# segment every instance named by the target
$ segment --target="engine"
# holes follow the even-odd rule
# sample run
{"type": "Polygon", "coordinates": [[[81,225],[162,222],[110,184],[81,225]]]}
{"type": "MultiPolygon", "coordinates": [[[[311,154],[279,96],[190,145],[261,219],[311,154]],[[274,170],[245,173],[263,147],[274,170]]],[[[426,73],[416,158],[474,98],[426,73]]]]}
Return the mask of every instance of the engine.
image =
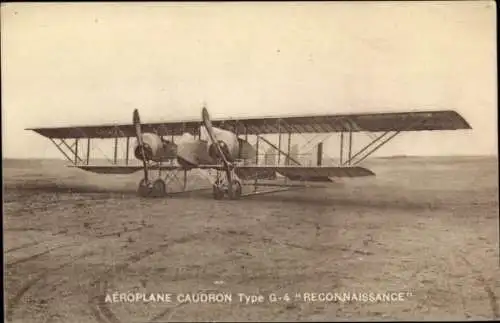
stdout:
{"type": "MultiPolygon", "coordinates": [[[[239,154],[239,144],[237,136],[233,133],[229,131],[217,128],[213,128],[214,133],[217,139],[223,153],[227,160],[231,162],[238,158],[239,154]]],[[[210,144],[208,148],[208,153],[210,157],[216,160],[222,159],[217,148],[214,144],[210,144]]]]}
{"type": "Polygon", "coordinates": [[[143,150],[146,160],[158,162],[174,158],[176,157],[176,145],[165,140],[153,133],[143,133],[142,136],[143,145],[142,149],[136,141],[134,150],[134,154],[137,159],[142,160],[142,152],[143,150]]]}

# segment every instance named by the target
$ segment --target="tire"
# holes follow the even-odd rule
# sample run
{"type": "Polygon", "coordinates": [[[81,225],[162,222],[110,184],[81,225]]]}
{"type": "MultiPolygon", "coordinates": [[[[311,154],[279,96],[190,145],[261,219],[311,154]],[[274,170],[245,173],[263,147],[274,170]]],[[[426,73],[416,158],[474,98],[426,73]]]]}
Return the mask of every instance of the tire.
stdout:
{"type": "Polygon", "coordinates": [[[142,179],[139,183],[137,191],[138,196],[143,197],[147,197],[150,195],[151,191],[151,189],[149,188],[145,179],[142,179]]]}
{"type": "Polygon", "coordinates": [[[235,180],[234,180],[232,184],[232,190],[233,188],[232,194],[229,195],[229,198],[233,200],[236,200],[241,198],[242,192],[242,187],[240,182],[235,180]]]}
{"type": "Polygon", "coordinates": [[[158,179],[154,181],[151,193],[152,198],[153,197],[165,197],[166,195],[166,186],[165,181],[161,179],[158,179]]]}
{"type": "Polygon", "coordinates": [[[213,196],[215,200],[219,200],[223,198],[224,197],[224,193],[218,186],[214,185],[213,188],[213,196]]]}

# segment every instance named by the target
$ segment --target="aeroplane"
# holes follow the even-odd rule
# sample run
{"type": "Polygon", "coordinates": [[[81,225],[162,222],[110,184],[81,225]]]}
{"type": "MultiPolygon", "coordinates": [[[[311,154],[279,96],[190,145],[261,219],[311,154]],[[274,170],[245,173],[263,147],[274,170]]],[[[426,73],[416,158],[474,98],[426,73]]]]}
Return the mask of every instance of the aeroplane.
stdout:
{"type": "Polygon", "coordinates": [[[25,130],[32,130],[50,139],[67,159],[72,162],[71,167],[100,174],[129,174],[142,170],[144,175],[139,183],[137,191],[140,197],[162,197],[167,195],[167,182],[172,177],[169,172],[184,171],[184,192],[186,188],[186,172],[193,170],[216,170],[216,176],[206,176],[212,184],[213,197],[217,199],[228,198],[234,200],[242,197],[242,187],[245,181],[253,180],[254,192],[245,195],[279,191],[294,187],[308,187],[303,183],[312,182],[332,182],[331,178],[340,177],[358,177],[375,175],[371,170],[358,166],[362,161],[403,131],[421,131],[471,129],[470,125],[456,112],[451,110],[396,112],[386,113],[315,115],[212,120],[206,107],[202,107],[201,120],[188,120],[154,123],[142,123],[137,109],[133,110],[132,124],[109,124],[61,127],[30,128],[25,130]],[[306,167],[290,155],[291,133],[340,133],[340,163],[335,166],[322,166],[322,141],[318,144],[317,165],[306,167]],[[114,158],[112,164],[104,166],[90,163],[90,145],[93,138],[109,139],[114,138],[114,158]],[[278,151],[278,165],[259,165],[259,143],[262,141],[278,151]],[[353,132],[382,132],[363,147],[353,154],[353,132]],[[119,138],[126,138],[126,156],[125,165],[118,165],[117,150],[119,138]],[[129,165],[130,138],[135,138],[133,151],[135,157],[143,165],[129,165]],[[78,150],[81,138],[87,138],[87,152],[84,161],[78,150]],[[285,178],[285,184],[258,182],[263,179],[276,179],[276,173],[285,178]],[[288,152],[284,152],[281,147],[282,133],[288,134],[288,152]],[[278,145],[274,144],[261,135],[278,134],[278,145]],[[257,187],[276,186],[281,189],[268,191],[257,191],[257,187]],[[248,140],[248,135],[256,135],[256,143],[253,147],[248,140]],[[151,172],[157,170],[159,174],[152,180],[151,172]],[[285,157],[284,164],[279,163],[281,155],[285,157]],[[294,182],[298,181],[302,184],[288,184],[288,181],[294,182]],[[176,144],[173,136],[180,136],[176,144]],[[168,176],[162,177],[162,171],[166,171],[168,176]],[[72,145],[67,144],[70,139],[74,140],[72,145]],[[201,139],[203,131],[206,137],[201,139]],[[165,139],[170,134],[171,140],[165,139]],[[73,156],[68,155],[68,150],[73,156]]]}
{"type": "MultiPolygon", "coordinates": [[[[237,159],[250,159],[256,154],[253,148],[247,141],[239,138],[232,132],[220,128],[212,127],[208,111],[204,106],[202,110],[202,120],[210,141],[192,138],[187,132],[181,137],[181,141],[177,144],[164,139],[154,133],[142,133],[139,113],[136,108],[133,113],[133,122],[136,133],[136,142],[134,150],[135,157],[143,162],[144,177],[139,184],[138,193],[142,196],[163,196],[166,191],[165,181],[161,178],[157,178],[154,182],[150,181],[148,175],[148,162],[154,162],[161,163],[176,159],[178,164],[178,168],[184,170],[212,168],[218,170],[224,169],[226,176],[224,180],[219,176],[217,181],[213,184],[213,192],[216,199],[222,198],[226,194],[232,199],[240,197],[242,192],[241,181],[234,171],[234,164],[237,159]]],[[[170,171],[174,167],[167,167],[170,171]]]]}

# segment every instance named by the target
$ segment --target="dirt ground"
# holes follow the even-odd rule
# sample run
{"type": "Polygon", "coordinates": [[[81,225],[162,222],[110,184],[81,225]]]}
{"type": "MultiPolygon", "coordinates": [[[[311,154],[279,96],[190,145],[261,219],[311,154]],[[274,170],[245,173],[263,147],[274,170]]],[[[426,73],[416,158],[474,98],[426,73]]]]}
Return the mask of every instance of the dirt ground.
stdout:
{"type": "MultiPolygon", "coordinates": [[[[377,177],[338,181],[327,188],[300,190],[250,197],[239,201],[213,200],[208,190],[162,199],[142,199],[134,194],[140,174],[126,177],[89,174],[78,170],[65,168],[60,162],[4,160],[4,255],[5,313],[8,322],[106,322],[237,321],[404,320],[443,320],[500,319],[500,294],[498,188],[497,159],[484,157],[444,157],[440,158],[411,158],[375,159],[365,164],[376,173],[377,177]],[[396,301],[338,300],[334,301],[306,300],[306,293],[401,293],[402,297],[396,301]],[[172,294],[172,302],[109,302],[105,297],[115,293],[172,294]],[[230,293],[232,300],[219,303],[190,303],[176,298],[187,293],[230,293]],[[240,302],[238,293],[263,296],[265,301],[254,304],[240,302]],[[269,293],[291,298],[270,302],[269,293]]],[[[192,187],[199,185],[193,176],[188,185],[192,187]]]]}

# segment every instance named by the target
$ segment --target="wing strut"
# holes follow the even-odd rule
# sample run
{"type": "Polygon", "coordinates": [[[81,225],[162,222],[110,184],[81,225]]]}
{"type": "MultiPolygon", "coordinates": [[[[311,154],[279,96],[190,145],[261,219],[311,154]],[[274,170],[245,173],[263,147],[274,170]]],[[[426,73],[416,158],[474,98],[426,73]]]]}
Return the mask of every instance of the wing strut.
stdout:
{"type": "Polygon", "coordinates": [[[351,157],[345,162],[340,164],[343,166],[348,165],[357,165],[367,158],[384,145],[395,137],[402,132],[419,126],[425,122],[425,119],[424,119],[405,124],[407,126],[402,128],[398,130],[390,130],[386,131],[381,135],[372,140],[372,141],[351,157]],[[359,159],[353,162],[358,156],[362,156],[359,159]],[[369,148],[375,145],[372,149],[369,148]]]}
{"type": "Polygon", "coordinates": [[[288,154],[284,152],[269,141],[265,138],[264,137],[259,135],[258,138],[262,140],[272,147],[273,148],[278,151],[278,154],[282,154],[290,160],[294,162],[295,164],[300,165],[301,165],[300,162],[299,162],[288,154]]]}
{"type": "Polygon", "coordinates": [[[59,138],[60,143],[55,143],[57,142],[53,138],[49,138],[51,141],[61,153],[65,156],[68,161],[75,165],[79,162],[83,163],[83,161],[79,155],[78,154],[78,139],[75,138],[75,142],[70,146],[66,141],[64,138],[59,138]],[[71,152],[71,155],[75,158],[73,159],[63,150],[61,146],[63,146],[71,152]]]}

